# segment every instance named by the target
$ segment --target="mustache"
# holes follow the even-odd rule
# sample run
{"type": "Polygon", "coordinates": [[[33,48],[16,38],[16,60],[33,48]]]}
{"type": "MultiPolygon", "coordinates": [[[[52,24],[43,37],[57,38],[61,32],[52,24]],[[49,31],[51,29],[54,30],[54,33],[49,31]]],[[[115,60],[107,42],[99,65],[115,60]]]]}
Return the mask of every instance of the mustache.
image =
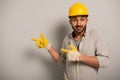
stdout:
{"type": "Polygon", "coordinates": [[[82,25],[78,26],[78,25],[74,27],[84,27],[82,25]]]}
{"type": "MultiPolygon", "coordinates": [[[[84,27],[80,33],[83,32],[85,33],[86,31],[86,24],[85,26],[79,25],[81,26],[74,26],[77,27],[84,27]]],[[[75,30],[73,27],[72,28],[75,30]]]]}

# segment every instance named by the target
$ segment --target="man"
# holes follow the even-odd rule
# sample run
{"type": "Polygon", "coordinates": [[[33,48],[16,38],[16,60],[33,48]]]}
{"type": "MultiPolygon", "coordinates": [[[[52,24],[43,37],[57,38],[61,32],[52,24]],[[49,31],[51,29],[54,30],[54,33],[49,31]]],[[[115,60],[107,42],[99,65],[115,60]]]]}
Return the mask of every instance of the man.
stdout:
{"type": "Polygon", "coordinates": [[[87,26],[88,18],[88,11],[86,7],[82,4],[80,3],[76,3],[70,7],[69,12],[69,21],[72,27],[73,31],[72,33],[66,36],[63,42],[62,48],[60,53],[56,51],[53,47],[45,37],[42,33],[41,36],[41,38],[32,38],[32,40],[36,41],[36,45],[40,48],[46,48],[56,63],[61,64],[59,65],[65,64],[65,69],[64,73],[65,77],[65,80],[95,80],[97,79],[97,75],[98,69],[103,67],[107,67],[109,60],[108,54],[108,50],[106,49],[104,41],[101,34],[99,32],[92,30],[88,30],[86,26],[87,26]]]}

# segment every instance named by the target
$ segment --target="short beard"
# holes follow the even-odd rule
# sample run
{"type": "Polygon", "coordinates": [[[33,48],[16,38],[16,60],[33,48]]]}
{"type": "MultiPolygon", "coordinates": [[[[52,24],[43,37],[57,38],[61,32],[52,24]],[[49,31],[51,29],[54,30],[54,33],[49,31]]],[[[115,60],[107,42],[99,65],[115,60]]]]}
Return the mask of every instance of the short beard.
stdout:
{"type": "Polygon", "coordinates": [[[84,36],[86,32],[86,24],[84,28],[82,31],[78,32],[72,27],[74,31],[76,34],[84,36]]]}

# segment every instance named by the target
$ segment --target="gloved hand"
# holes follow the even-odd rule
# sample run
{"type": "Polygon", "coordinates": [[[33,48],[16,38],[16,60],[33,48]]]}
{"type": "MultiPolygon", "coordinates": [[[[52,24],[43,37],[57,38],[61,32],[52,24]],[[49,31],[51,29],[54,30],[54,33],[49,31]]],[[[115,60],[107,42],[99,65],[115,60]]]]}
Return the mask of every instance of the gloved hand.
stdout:
{"type": "Polygon", "coordinates": [[[32,38],[33,41],[36,41],[36,45],[40,48],[45,48],[49,50],[50,47],[52,46],[50,42],[49,44],[49,42],[45,36],[43,36],[45,35],[41,33],[40,36],[42,38],[32,38]]]}
{"type": "Polygon", "coordinates": [[[81,55],[75,47],[75,46],[71,44],[68,46],[72,49],[70,50],[62,48],[61,51],[64,51],[62,52],[66,53],[67,59],[69,61],[79,61],[79,59],[80,55],[81,55]]]}

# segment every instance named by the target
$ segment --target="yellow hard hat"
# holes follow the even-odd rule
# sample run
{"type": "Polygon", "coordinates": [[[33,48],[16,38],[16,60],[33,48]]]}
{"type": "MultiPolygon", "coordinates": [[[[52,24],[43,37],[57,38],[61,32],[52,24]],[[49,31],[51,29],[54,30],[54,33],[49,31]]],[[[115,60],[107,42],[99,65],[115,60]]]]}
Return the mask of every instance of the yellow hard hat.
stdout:
{"type": "Polygon", "coordinates": [[[85,5],[82,4],[78,2],[74,4],[70,7],[69,12],[69,18],[71,16],[84,15],[88,15],[88,11],[85,5]]]}

